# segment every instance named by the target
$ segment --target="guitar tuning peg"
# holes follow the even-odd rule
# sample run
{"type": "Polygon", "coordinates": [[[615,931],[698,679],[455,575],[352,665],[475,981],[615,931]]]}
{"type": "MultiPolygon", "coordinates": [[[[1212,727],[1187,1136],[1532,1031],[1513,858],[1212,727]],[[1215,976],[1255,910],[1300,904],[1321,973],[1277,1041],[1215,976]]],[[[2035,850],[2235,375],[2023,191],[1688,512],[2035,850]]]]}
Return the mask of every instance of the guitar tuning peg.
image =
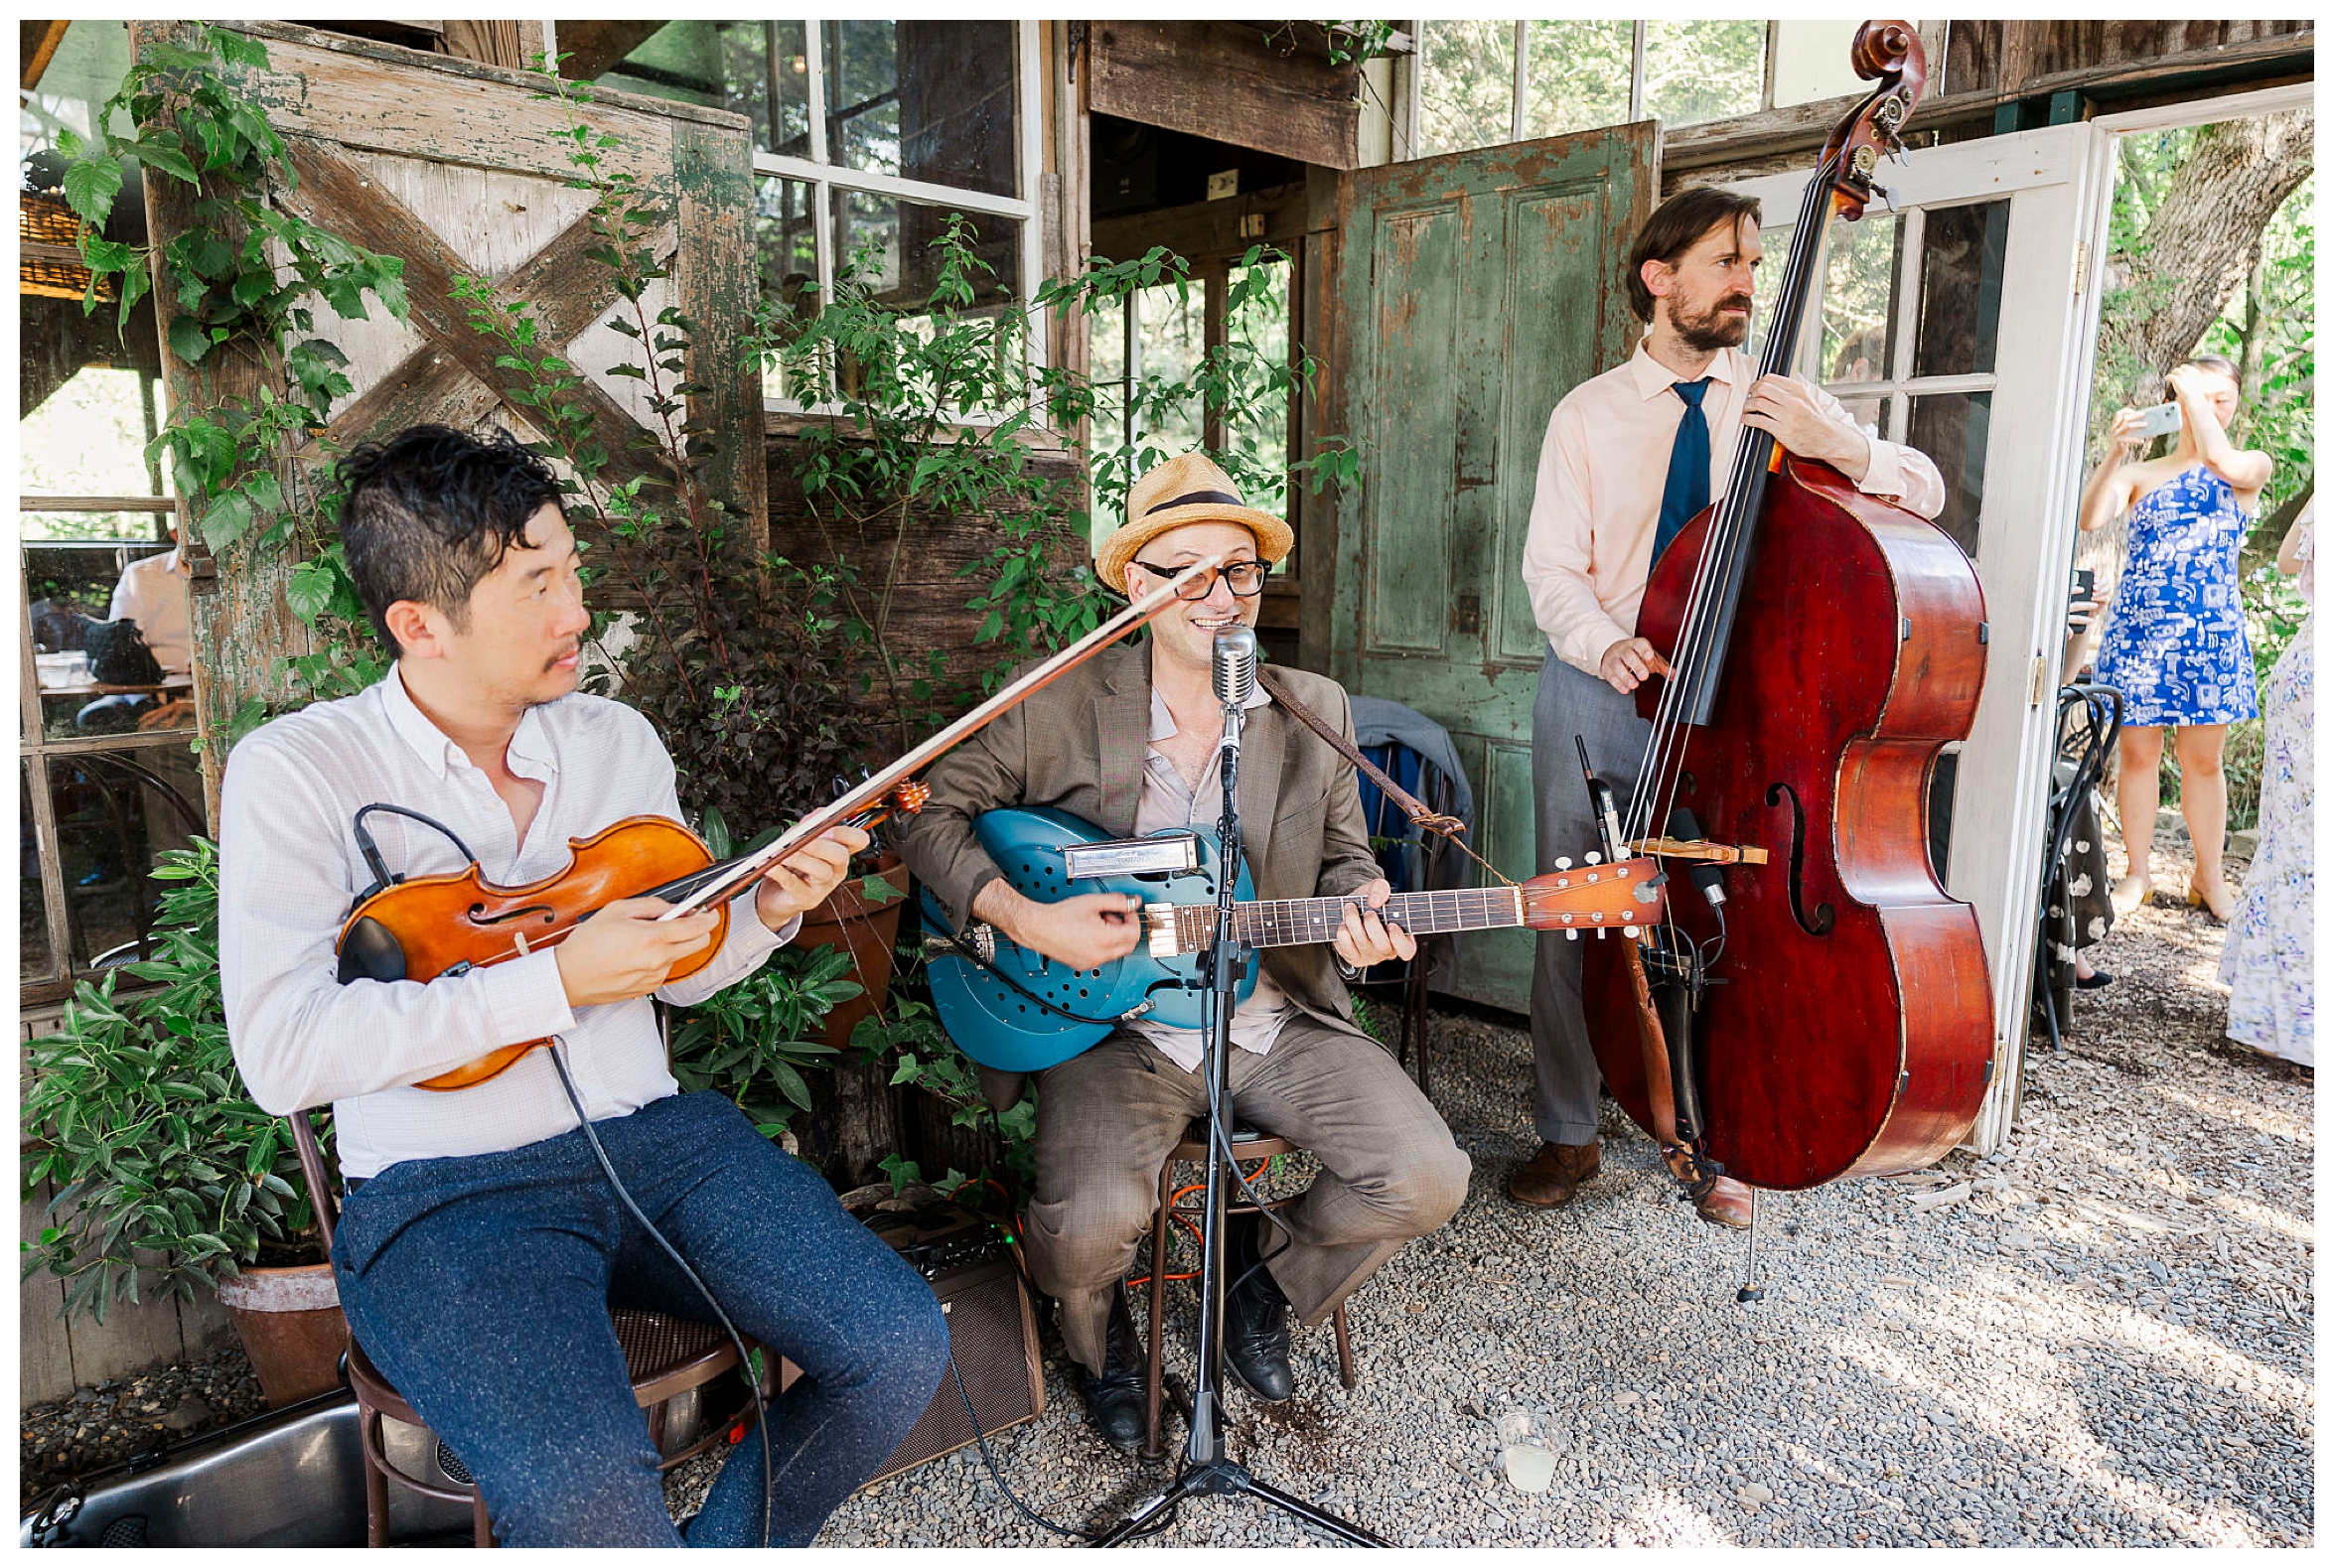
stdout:
{"type": "Polygon", "coordinates": [[[1590,852],[1585,855],[1585,863],[1589,865],[1596,865],[1601,863],[1601,857],[1599,853],[1595,852],[1590,852]]]}
{"type": "Polygon", "coordinates": [[[1574,862],[1568,857],[1558,856],[1555,861],[1555,868],[1559,871],[1569,870],[1574,862]]]}
{"type": "Polygon", "coordinates": [[[1641,935],[1640,927],[1636,926],[1625,926],[1622,932],[1627,938],[1636,939],[1641,935]]]}
{"type": "Polygon", "coordinates": [[[1609,928],[1601,927],[1597,928],[1596,933],[1599,939],[1605,939],[1609,934],[1609,928]]]}
{"type": "Polygon", "coordinates": [[[1577,928],[1567,928],[1564,933],[1568,940],[1578,941],[1580,932],[1577,928]]]}

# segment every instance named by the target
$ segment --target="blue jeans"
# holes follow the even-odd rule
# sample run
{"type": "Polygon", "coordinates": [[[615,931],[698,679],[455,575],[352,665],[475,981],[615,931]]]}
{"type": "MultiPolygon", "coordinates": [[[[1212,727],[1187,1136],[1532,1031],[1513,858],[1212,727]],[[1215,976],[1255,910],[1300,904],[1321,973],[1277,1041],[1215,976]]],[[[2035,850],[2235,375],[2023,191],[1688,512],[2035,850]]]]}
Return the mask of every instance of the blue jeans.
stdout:
{"type": "MultiPolygon", "coordinates": [[[[343,1308],[366,1354],[475,1476],[505,1545],[677,1545],[652,1446],[608,1313],[612,1304],[709,1320],[703,1300],[619,1203],[579,1129],[501,1153],[397,1162],[349,1196],[332,1252],[343,1308]]],[[[827,1515],[893,1452],[926,1408],[948,1365],[948,1325],[927,1283],[898,1254],[845,1212],[817,1173],[771,1144],[719,1094],[675,1095],[594,1125],[634,1201],[704,1280],[739,1330],[795,1362],[806,1374],[769,1405],[772,1545],[807,1545],[827,1515]]],[[[762,1463],[752,1424],[689,1528],[687,1545],[750,1546],[760,1542],[762,1463]]]]}

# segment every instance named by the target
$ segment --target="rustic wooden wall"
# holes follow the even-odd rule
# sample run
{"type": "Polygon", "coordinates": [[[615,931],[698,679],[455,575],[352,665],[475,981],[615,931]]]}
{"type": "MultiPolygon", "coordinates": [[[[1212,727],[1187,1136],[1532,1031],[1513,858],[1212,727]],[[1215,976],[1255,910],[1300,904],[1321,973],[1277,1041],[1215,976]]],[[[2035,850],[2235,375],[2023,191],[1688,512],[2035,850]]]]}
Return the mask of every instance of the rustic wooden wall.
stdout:
{"type": "MultiPolygon", "coordinates": [[[[1942,76],[1932,73],[1929,95],[1916,111],[1909,140],[1916,147],[1992,135],[2001,116],[2068,94],[2078,116],[2212,96],[2312,77],[2314,71],[2314,35],[2309,21],[2230,22],[2013,22],[1996,20],[1949,24],[1942,76]]],[[[1698,184],[1721,183],[1803,167],[1854,100],[1851,95],[1667,131],[1662,148],[1663,196],[1698,184]]]]}
{"type": "Polygon", "coordinates": [[[1279,50],[1264,42],[1268,25],[1246,22],[1113,20],[1093,22],[1091,109],[1335,169],[1359,167],[1358,66],[1337,66],[1306,49],[1279,50]]]}
{"type": "MultiPolygon", "coordinates": [[[[522,71],[277,24],[244,24],[270,51],[270,67],[244,83],[291,145],[301,183],[287,198],[311,218],[368,247],[405,258],[410,320],[327,321],[322,330],[350,356],[355,394],[338,408],[317,456],[424,420],[475,428],[496,423],[529,434],[523,413],[506,400],[512,381],[451,291],[461,275],[491,279],[502,298],[535,305],[544,347],[562,352],[586,377],[580,396],[621,480],[655,461],[627,447],[649,417],[643,385],[598,373],[635,354],[632,343],[603,325],[617,299],[605,270],[584,254],[597,241],[581,219],[590,198],[566,187],[573,172],[557,136],[568,120],[561,105],[538,101],[538,80],[522,71]]],[[[707,467],[710,486],[748,519],[763,516],[759,383],[738,353],[751,301],[751,179],[746,120],[736,114],[601,91],[580,117],[620,140],[602,156],[674,212],[662,241],[673,275],[651,288],[649,311],[677,303],[696,321],[690,376],[710,388],[690,401],[690,413],[713,430],[719,450],[707,467]]],[[[310,638],[282,600],[290,563],[242,550],[217,564],[196,546],[192,607],[198,644],[198,697],[204,735],[219,735],[246,696],[281,697],[268,683],[277,655],[308,650],[310,638]]],[[[148,182],[155,238],[163,241],[188,221],[183,197],[148,182]]],[[[236,396],[236,385],[202,384],[167,355],[174,404],[236,396]]],[[[504,58],[511,43],[500,24],[462,36],[461,47],[504,58]]],[[[210,746],[204,756],[213,821],[224,746],[210,746]]],[[[133,42],[155,26],[135,24],[133,42]]]]}

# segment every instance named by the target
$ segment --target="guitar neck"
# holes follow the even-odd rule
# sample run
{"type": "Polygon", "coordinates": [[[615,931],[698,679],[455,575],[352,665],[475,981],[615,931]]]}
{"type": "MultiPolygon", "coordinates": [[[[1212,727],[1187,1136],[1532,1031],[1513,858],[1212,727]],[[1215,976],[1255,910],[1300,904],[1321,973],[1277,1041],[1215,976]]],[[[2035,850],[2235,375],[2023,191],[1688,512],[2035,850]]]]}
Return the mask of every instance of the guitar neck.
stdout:
{"type": "MultiPolygon", "coordinates": [[[[1514,886],[1393,894],[1380,913],[1389,924],[1397,924],[1415,936],[1454,931],[1513,927],[1525,924],[1522,891],[1514,886]]],[[[1329,942],[1339,930],[1352,898],[1315,898],[1302,900],[1245,902],[1234,906],[1235,932],[1243,945],[1259,947],[1329,942]]],[[[1207,946],[1214,938],[1218,913],[1214,905],[1171,906],[1173,950],[1187,953],[1207,946]]],[[[1161,944],[1154,938],[1153,953],[1158,956],[1161,944]]]]}

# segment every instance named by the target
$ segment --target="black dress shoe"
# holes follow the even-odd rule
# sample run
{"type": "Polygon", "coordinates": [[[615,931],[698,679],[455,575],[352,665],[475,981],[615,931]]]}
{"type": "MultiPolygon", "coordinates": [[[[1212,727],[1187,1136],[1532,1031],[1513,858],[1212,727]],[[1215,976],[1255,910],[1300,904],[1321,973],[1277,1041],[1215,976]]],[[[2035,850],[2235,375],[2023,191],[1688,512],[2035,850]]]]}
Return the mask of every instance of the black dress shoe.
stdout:
{"type": "Polygon", "coordinates": [[[1256,1265],[1263,1224],[1258,1215],[1240,1215],[1232,1220],[1227,1237],[1227,1261],[1236,1284],[1227,1290],[1224,1353],[1225,1363],[1243,1387],[1260,1400],[1275,1402],[1289,1398],[1293,1390],[1287,1301],[1267,1267],[1256,1265]]]}
{"type": "Polygon", "coordinates": [[[1081,1367],[1081,1387],[1090,1423],[1109,1446],[1129,1454],[1139,1452],[1147,1433],[1146,1354],[1134,1324],[1123,1287],[1114,1288],[1106,1327],[1104,1367],[1097,1373],[1081,1367]]]}

